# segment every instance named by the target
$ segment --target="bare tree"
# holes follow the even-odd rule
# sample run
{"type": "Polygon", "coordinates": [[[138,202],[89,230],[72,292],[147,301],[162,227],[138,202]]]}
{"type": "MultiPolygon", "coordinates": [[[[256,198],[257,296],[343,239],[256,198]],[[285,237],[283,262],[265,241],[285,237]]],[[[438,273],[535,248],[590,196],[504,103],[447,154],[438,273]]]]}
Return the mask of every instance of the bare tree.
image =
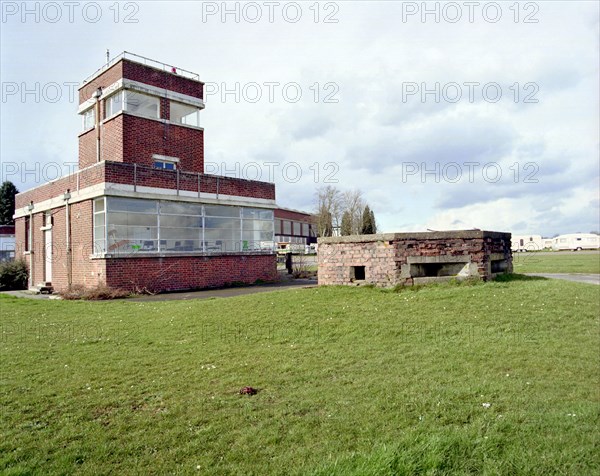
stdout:
{"type": "Polygon", "coordinates": [[[339,231],[342,212],[342,196],[340,191],[335,187],[328,185],[317,189],[316,193],[317,201],[317,205],[316,220],[318,236],[331,236],[339,231]]]}
{"type": "Polygon", "coordinates": [[[349,213],[351,234],[355,235],[361,233],[362,223],[362,215],[365,207],[365,203],[362,197],[362,192],[357,189],[345,191],[343,195],[343,211],[349,213]]]}

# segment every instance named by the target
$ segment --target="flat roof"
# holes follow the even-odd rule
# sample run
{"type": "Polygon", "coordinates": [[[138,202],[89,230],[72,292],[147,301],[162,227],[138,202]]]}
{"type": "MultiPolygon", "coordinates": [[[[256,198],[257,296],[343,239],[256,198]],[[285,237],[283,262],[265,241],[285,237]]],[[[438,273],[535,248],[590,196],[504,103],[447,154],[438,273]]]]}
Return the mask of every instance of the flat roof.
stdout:
{"type": "Polygon", "coordinates": [[[318,243],[328,243],[332,244],[339,243],[357,243],[383,241],[420,240],[470,239],[487,238],[508,238],[511,234],[508,232],[502,232],[479,230],[456,230],[452,231],[416,232],[390,233],[363,235],[356,235],[329,237],[322,237],[318,238],[318,243]]]}
{"type": "Polygon", "coordinates": [[[147,66],[172,74],[200,82],[199,74],[165,63],[133,53],[124,51],[114,57],[92,74],[83,80],[81,86],[86,84],[122,60],[126,60],[147,66]]]}

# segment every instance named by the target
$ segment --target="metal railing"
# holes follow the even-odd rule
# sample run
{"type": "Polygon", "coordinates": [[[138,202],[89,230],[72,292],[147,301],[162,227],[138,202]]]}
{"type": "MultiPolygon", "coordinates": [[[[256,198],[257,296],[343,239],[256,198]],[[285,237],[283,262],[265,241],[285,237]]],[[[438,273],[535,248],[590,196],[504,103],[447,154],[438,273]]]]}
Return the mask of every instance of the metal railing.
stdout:
{"type": "Polygon", "coordinates": [[[199,81],[199,74],[165,63],[133,53],[125,51],[123,52],[109,60],[107,63],[92,74],[83,80],[82,84],[86,84],[101,73],[105,71],[122,59],[126,59],[138,63],[168,72],[176,74],[189,79],[199,81]]]}

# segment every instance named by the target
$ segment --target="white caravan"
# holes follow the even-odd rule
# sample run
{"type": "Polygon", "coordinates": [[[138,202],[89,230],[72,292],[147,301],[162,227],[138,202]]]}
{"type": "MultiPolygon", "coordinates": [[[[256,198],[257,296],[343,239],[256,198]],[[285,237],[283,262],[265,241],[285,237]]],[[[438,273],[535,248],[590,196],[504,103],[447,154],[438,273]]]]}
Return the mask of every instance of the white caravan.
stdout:
{"type": "Polygon", "coordinates": [[[588,233],[576,233],[574,234],[568,234],[560,235],[554,239],[553,246],[553,250],[573,250],[577,251],[587,249],[600,249],[600,235],[588,233]]]}
{"type": "Polygon", "coordinates": [[[544,249],[544,241],[540,235],[512,235],[511,240],[511,248],[513,252],[519,252],[536,251],[544,249]]]}

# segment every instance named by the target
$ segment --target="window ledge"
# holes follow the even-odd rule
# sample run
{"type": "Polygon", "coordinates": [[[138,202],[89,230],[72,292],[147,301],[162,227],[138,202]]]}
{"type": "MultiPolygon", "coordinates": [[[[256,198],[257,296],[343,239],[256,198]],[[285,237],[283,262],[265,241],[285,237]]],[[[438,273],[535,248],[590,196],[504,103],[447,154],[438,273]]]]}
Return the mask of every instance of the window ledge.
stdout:
{"type": "MultiPolygon", "coordinates": [[[[165,119],[156,117],[151,117],[138,114],[125,110],[120,110],[120,111],[102,120],[102,125],[110,121],[119,116],[124,114],[136,117],[155,121],[172,126],[182,127],[195,130],[204,131],[204,127],[183,124],[165,119]]],[[[80,135],[84,134],[90,130],[93,130],[93,128],[88,130],[81,133],[80,135]]]]}

